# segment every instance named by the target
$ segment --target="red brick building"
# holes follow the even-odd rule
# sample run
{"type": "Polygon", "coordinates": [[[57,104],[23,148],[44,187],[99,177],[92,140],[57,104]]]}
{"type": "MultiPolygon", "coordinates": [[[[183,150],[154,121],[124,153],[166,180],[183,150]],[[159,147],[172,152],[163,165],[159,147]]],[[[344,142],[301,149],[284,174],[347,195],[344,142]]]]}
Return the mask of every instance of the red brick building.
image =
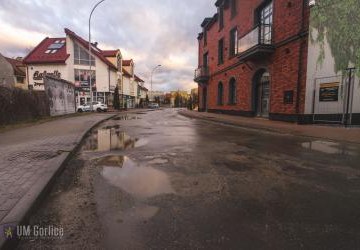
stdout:
{"type": "Polygon", "coordinates": [[[195,73],[195,80],[199,85],[199,101],[200,111],[217,112],[250,116],[260,116],[276,120],[299,121],[304,113],[307,60],[309,16],[308,0],[218,0],[215,4],[218,10],[212,18],[205,18],[201,25],[203,31],[198,35],[199,49],[199,66],[195,73]]]}

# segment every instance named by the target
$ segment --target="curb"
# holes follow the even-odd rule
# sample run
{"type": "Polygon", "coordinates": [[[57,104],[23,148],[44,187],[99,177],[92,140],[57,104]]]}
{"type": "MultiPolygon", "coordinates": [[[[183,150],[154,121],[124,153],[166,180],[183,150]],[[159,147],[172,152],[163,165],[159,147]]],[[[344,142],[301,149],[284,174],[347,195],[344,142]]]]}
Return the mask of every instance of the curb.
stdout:
{"type": "Polygon", "coordinates": [[[78,143],[71,151],[62,153],[61,155],[50,162],[49,166],[49,170],[44,173],[41,179],[39,179],[17,203],[13,209],[7,214],[1,222],[0,227],[2,236],[0,236],[0,249],[4,250],[7,249],[15,249],[20,240],[6,240],[3,229],[7,226],[15,227],[19,225],[27,223],[30,216],[36,208],[38,208],[41,203],[46,196],[51,190],[57,179],[61,174],[70,160],[76,153],[80,148],[80,147],[91,131],[102,123],[113,118],[119,114],[114,114],[98,122],[93,125],[82,134],[78,143]]]}
{"type": "Polygon", "coordinates": [[[339,139],[326,137],[322,136],[318,136],[310,135],[302,133],[296,131],[292,131],[288,129],[285,130],[280,128],[278,129],[274,128],[270,128],[266,126],[260,126],[255,124],[251,125],[239,124],[235,122],[227,121],[222,121],[215,118],[213,119],[206,117],[193,115],[183,111],[179,111],[179,114],[185,117],[193,119],[197,119],[211,122],[219,124],[235,126],[240,128],[254,130],[261,130],[265,132],[275,133],[277,134],[284,135],[288,135],[312,139],[319,139],[336,142],[354,144],[360,144],[360,142],[348,140],[339,139]]]}

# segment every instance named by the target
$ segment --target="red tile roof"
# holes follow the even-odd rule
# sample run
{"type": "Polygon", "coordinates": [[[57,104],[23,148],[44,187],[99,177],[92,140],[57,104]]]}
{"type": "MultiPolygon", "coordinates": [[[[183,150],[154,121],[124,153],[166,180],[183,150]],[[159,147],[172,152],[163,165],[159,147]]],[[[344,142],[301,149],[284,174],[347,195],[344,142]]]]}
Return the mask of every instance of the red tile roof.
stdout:
{"type": "Polygon", "coordinates": [[[143,80],[136,75],[134,76],[136,81],[141,82],[145,82],[143,80]]]}
{"type": "Polygon", "coordinates": [[[41,42],[26,56],[23,61],[26,64],[41,64],[45,63],[58,64],[65,64],[65,62],[68,58],[70,55],[66,53],[66,39],[64,38],[49,38],[47,37],[41,42]],[[53,53],[45,53],[48,49],[50,45],[56,42],[57,41],[65,41],[65,42],[64,46],[57,50],[57,52],[52,54],[53,53]]]}
{"type": "Polygon", "coordinates": [[[12,58],[5,57],[5,58],[12,66],[14,70],[14,74],[17,76],[25,76],[26,74],[24,70],[25,65],[23,63],[21,60],[12,59],[12,58]]]}
{"type": "Polygon", "coordinates": [[[129,60],[123,60],[123,66],[131,66],[131,63],[134,61],[131,59],[129,60]]]}
{"type": "MultiPolygon", "coordinates": [[[[117,69],[109,60],[108,61],[104,55],[103,55],[101,50],[97,48],[95,49],[92,45],[91,48],[92,54],[96,56],[113,70],[117,71],[117,69]]],[[[88,48],[89,44],[90,43],[79,36],[74,32],[66,28],[65,29],[65,33],[70,37],[80,43],[83,47],[88,48]]]]}
{"type": "Polygon", "coordinates": [[[103,56],[108,57],[116,57],[118,52],[120,51],[118,50],[102,50],[102,52],[103,56]]]}
{"type": "Polygon", "coordinates": [[[132,76],[126,69],[122,68],[123,75],[131,78],[132,76]]]}

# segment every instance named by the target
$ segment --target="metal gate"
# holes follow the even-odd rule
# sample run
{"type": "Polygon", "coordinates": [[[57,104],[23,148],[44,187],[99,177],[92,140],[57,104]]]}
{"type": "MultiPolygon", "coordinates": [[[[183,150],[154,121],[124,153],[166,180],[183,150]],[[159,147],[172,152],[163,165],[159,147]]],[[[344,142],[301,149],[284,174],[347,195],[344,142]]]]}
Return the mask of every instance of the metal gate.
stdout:
{"type": "Polygon", "coordinates": [[[356,73],[355,69],[352,68],[347,70],[345,74],[334,76],[318,78],[315,79],[313,94],[313,105],[312,110],[314,123],[329,123],[351,125],[354,95],[354,86],[359,79],[355,77],[356,73]]]}

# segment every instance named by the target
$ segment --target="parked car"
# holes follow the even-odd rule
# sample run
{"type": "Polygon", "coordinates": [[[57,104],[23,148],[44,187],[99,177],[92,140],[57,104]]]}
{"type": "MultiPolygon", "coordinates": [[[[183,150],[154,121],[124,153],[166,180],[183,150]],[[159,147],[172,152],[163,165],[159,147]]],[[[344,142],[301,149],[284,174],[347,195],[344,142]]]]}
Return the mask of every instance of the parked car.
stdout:
{"type": "Polygon", "coordinates": [[[107,105],[100,102],[93,102],[93,111],[102,112],[106,112],[108,111],[108,107],[107,105]]]}
{"type": "Polygon", "coordinates": [[[150,103],[149,105],[148,103],[148,108],[152,109],[156,109],[160,108],[160,107],[158,103],[150,103]]]}
{"type": "Polygon", "coordinates": [[[90,112],[91,110],[90,104],[81,104],[83,105],[79,105],[77,108],[77,112],[81,112],[79,113],[86,112],[90,112]]]}
{"type": "MultiPolygon", "coordinates": [[[[92,111],[102,112],[106,112],[108,111],[108,107],[107,105],[100,102],[94,102],[92,103],[93,107],[92,111]]],[[[91,105],[89,104],[78,105],[77,110],[79,112],[90,112],[91,110],[91,105]]]]}

